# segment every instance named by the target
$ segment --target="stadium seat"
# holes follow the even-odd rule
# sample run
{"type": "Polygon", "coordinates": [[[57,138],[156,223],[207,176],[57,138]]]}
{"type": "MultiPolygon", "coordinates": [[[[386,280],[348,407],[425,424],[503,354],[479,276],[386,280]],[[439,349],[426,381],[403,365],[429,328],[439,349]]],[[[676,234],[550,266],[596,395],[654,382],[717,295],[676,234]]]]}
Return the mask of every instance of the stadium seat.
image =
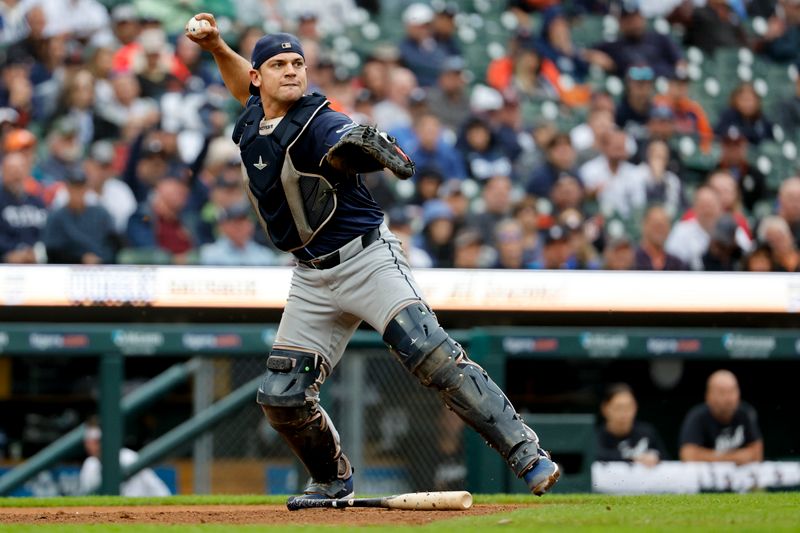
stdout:
{"type": "Polygon", "coordinates": [[[797,145],[792,141],[786,141],[782,143],[771,141],[765,141],[760,144],[756,150],[753,158],[756,165],[766,176],[767,188],[772,194],[776,193],[782,182],[788,177],[794,175],[797,171],[798,166],[797,161],[797,145]]]}
{"type": "Polygon", "coordinates": [[[589,47],[604,41],[604,30],[603,17],[594,15],[584,15],[574,21],[572,28],[572,37],[575,44],[580,47],[589,47]]]}
{"type": "MultiPolygon", "coordinates": [[[[591,492],[591,466],[595,456],[596,442],[595,428],[596,418],[594,414],[527,414],[523,416],[525,423],[532,427],[539,437],[544,448],[550,452],[553,458],[560,466],[562,470],[562,475],[558,483],[554,488],[554,492],[591,492]]],[[[517,489],[518,483],[509,483],[510,487],[517,489]]],[[[509,472],[510,477],[514,475],[509,472]]]]}
{"type": "Polygon", "coordinates": [[[523,100],[521,107],[522,119],[524,127],[529,128],[543,121],[546,121],[560,124],[560,106],[555,102],[551,100],[541,99],[528,99],[523,100]]]}
{"type": "Polygon", "coordinates": [[[689,182],[699,183],[703,180],[708,172],[716,167],[719,157],[719,146],[713,145],[711,150],[707,153],[700,150],[696,137],[685,135],[676,137],[670,144],[677,149],[684,167],[684,173],[681,178],[684,183],[689,182]]]}

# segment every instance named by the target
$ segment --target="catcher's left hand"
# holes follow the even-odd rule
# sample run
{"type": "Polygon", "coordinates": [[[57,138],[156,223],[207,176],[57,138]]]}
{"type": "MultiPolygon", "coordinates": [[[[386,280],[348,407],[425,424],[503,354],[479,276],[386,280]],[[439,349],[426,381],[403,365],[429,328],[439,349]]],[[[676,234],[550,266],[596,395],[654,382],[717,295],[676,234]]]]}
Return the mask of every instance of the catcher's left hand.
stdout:
{"type": "Polygon", "coordinates": [[[409,179],[414,173],[414,164],[396,143],[395,139],[371,126],[359,125],[347,132],[327,153],[325,158],[331,166],[343,172],[365,173],[380,170],[386,168],[393,172],[399,179],[409,179]]]}

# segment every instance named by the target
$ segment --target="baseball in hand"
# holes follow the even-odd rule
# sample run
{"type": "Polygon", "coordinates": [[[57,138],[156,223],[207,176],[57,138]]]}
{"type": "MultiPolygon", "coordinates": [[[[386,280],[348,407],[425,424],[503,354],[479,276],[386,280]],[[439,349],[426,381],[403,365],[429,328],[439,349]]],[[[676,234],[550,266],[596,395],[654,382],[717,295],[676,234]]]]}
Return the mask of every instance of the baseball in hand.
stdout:
{"type": "Polygon", "coordinates": [[[210,21],[203,19],[198,19],[193,17],[186,23],[186,32],[193,36],[197,36],[202,33],[202,31],[211,26],[210,21]]]}

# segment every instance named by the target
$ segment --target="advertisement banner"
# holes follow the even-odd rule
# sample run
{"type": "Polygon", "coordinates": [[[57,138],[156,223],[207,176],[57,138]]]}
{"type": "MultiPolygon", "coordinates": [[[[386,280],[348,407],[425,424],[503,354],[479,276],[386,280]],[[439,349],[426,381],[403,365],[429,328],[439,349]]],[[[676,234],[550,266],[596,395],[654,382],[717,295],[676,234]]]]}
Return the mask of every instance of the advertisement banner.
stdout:
{"type": "MultiPolygon", "coordinates": [[[[794,274],[766,273],[643,272],[417,269],[414,274],[428,302],[434,309],[459,311],[572,312],[784,313],[800,312],[800,286],[794,274]]],[[[127,266],[66,266],[50,265],[28,266],[1,265],[0,270],[0,303],[7,306],[130,306],[282,309],[291,283],[292,269],[288,267],[247,268],[243,267],[127,266]]]]}

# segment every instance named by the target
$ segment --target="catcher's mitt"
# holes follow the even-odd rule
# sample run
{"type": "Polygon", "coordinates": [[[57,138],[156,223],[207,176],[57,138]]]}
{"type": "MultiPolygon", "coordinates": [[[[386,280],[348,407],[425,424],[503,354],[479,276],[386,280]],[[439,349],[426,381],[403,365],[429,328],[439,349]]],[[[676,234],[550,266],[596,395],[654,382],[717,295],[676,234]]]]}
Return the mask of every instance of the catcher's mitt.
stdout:
{"type": "Polygon", "coordinates": [[[325,158],[331,166],[343,172],[365,173],[380,170],[386,168],[393,172],[399,179],[409,179],[414,173],[414,164],[396,143],[395,139],[371,126],[358,125],[346,133],[327,153],[325,158]]]}

